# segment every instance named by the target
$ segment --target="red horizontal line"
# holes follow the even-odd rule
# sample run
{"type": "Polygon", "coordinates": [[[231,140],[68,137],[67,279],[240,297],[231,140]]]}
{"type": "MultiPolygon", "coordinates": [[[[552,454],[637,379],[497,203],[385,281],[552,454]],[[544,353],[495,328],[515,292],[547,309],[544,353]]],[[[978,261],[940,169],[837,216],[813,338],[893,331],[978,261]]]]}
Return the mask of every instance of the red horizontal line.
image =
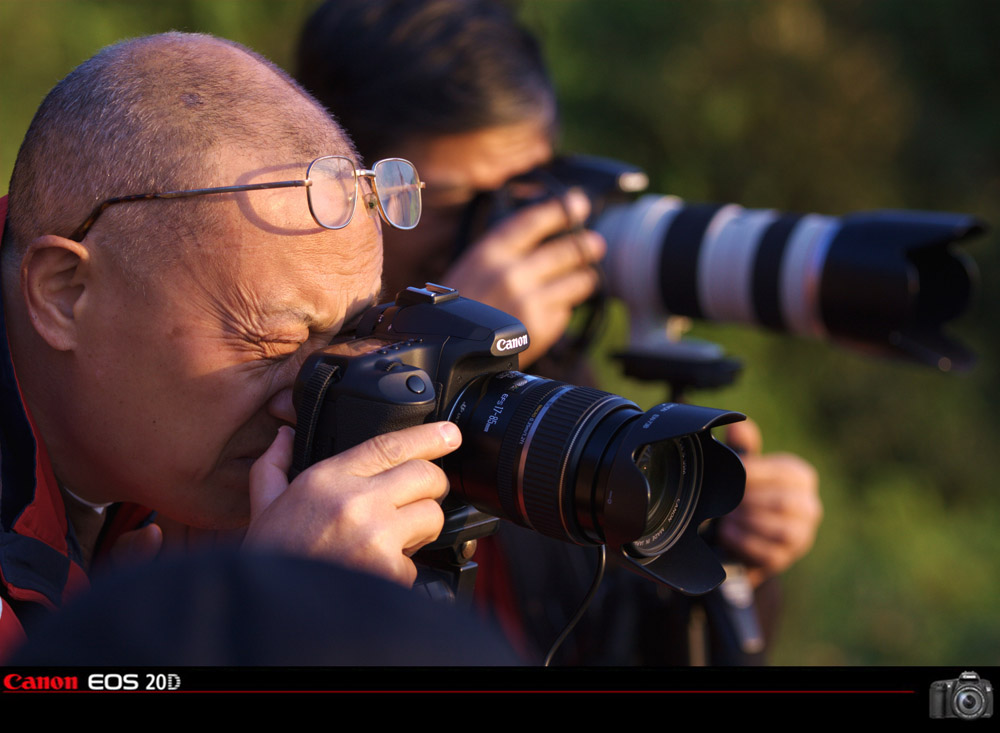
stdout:
{"type": "Polygon", "coordinates": [[[20,693],[32,694],[37,693],[104,694],[111,693],[136,694],[332,694],[568,694],[759,694],[843,694],[854,695],[915,694],[915,690],[533,690],[529,689],[525,690],[200,690],[179,689],[175,690],[5,690],[3,694],[20,693]]]}

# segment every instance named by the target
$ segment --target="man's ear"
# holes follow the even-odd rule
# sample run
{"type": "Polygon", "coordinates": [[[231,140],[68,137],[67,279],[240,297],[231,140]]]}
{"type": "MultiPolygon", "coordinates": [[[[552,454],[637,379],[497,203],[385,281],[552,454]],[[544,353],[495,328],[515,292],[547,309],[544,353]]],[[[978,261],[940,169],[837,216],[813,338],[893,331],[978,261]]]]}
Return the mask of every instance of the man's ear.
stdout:
{"type": "Polygon", "coordinates": [[[89,250],[80,243],[53,235],[43,235],[31,242],[22,260],[20,271],[21,289],[30,322],[38,333],[52,348],[62,351],[72,350],[77,346],[78,338],[77,308],[85,292],[91,262],[89,250]]]}

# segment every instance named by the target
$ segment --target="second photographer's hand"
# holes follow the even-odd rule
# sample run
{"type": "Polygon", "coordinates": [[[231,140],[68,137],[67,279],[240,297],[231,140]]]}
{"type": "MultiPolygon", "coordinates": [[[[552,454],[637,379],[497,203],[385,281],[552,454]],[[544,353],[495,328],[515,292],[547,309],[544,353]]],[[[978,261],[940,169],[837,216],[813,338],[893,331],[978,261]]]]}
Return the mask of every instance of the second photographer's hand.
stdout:
{"type": "Polygon", "coordinates": [[[719,520],[719,539],[723,545],[746,564],[751,583],[756,588],[767,578],[781,573],[806,554],[813,545],[823,513],[817,472],[813,466],[803,459],[790,453],[761,453],[762,440],[760,430],[752,420],[727,426],[727,444],[740,451],[747,474],[747,482],[743,500],[737,508],[719,520]]]}
{"type": "Polygon", "coordinates": [[[496,225],[468,249],[441,278],[441,282],[459,290],[463,296],[478,300],[513,315],[524,324],[531,336],[531,345],[520,357],[521,366],[525,367],[541,357],[565,332],[574,308],[589,297],[598,285],[598,275],[592,266],[601,260],[606,250],[604,239],[595,232],[578,228],[590,212],[590,202],[582,192],[572,191],[562,200],[552,199],[519,210],[496,225]]]}

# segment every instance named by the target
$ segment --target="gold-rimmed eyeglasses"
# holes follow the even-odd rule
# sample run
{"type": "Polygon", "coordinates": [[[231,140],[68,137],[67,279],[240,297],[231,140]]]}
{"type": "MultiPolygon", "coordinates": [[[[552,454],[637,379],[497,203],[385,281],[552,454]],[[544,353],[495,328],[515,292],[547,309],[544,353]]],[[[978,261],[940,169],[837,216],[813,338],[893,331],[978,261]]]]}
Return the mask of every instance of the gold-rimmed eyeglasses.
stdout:
{"type": "Polygon", "coordinates": [[[392,227],[405,230],[413,229],[418,223],[421,213],[421,190],[425,185],[420,181],[413,163],[399,158],[391,158],[378,161],[369,169],[361,169],[349,158],[342,156],[323,156],[309,163],[305,179],[157,193],[137,194],[111,198],[97,205],[83,224],[74,231],[70,238],[75,241],[82,241],[102,213],[109,207],[115,204],[145,200],[181,198],[205,195],[293,187],[305,187],[309,209],[316,223],[323,228],[336,230],[348,226],[354,214],[360,190],[359,178],[371,178],[374,195],[367,205],[377,208],[382,218],[392,227]]]}

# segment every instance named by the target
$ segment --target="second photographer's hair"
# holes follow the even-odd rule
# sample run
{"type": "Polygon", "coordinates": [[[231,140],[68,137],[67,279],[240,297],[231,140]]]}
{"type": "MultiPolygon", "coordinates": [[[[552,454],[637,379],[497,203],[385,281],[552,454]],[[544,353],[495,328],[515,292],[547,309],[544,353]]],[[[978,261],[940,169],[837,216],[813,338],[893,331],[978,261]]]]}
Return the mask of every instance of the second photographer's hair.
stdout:
{"type": "Polygon", "coordinates": [[[372,160],[389,153],[384,148],[391,141],[396,148],[407,142],[524,121],[548,113],[554,115],[555,95],[537,40],[523,28],[505,5],[495,0],[332,0],[321,5],[306,22],[298,47],[297,74],[299,81],[336,115],[365,157],[372,160]]]}

